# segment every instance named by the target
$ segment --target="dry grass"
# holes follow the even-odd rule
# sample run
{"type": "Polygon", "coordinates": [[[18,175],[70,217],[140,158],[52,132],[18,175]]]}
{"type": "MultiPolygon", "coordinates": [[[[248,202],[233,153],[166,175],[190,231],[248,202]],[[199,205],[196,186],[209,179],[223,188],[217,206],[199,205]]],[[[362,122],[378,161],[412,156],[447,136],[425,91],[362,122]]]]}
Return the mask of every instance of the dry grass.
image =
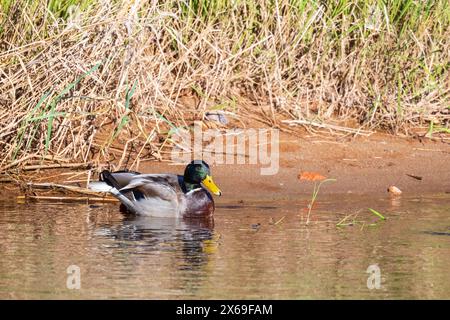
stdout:
{"type": "Polygon", "coordinates": [[[0,173],[26,165],[40,165],[44,162],[114,163],[119,167],[137,167],[140,159],[161,159],[170,143],[171,134],[176,127],[190,125],[193,120],[202,120],[206,111],[218,108],[241,117],[256,116],[268,125],[281,125],[281,120],[296,120],[306,127],[310,122],[320,127],[333,120],[354,119],[358,126],[367,130],[382,128],[394,133],[408,133],[411,127],[432,127],[436,130],[449,130],[450,6],[448,1],[390,1],[387,6],[381,1],[370,3],[352,0],[328,2],[327,7],[315,1],[151,1],[19,1],[0,0],[0,173]]]}

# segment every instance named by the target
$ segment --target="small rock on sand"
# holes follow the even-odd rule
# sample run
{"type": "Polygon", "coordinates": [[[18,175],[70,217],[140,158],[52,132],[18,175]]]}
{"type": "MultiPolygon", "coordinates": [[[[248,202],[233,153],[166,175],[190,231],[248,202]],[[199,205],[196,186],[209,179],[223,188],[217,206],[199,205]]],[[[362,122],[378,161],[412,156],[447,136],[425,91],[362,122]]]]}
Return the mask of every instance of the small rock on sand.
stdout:
{"type": "Polygon", "coordinates": [[[388,188],[388,192],[393,195],[401,195],[402,193],[402,192],[398,187],[394,186],[391,186],[388,188]]]}
{"type": "Polygon", "coordinates": [[[224,114],[217,112],[208,112],[205,114],[205,118],[206,120],[216,122],[221,124],[224,125],[228,124],[228,120],[227,118],[224,114]]]}

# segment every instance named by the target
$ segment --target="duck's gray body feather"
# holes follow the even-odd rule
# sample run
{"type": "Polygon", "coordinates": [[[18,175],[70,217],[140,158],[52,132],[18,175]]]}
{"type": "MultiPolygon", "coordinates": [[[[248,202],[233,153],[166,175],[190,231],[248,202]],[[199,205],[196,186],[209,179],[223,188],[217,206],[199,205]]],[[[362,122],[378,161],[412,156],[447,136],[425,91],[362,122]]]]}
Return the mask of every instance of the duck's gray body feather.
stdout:
{"type": "Polygon", "coordinates": [[[188,192],[182,189],[184,185],[183,176],[172,174],[141,174],[133,172],[113,172],[103,171],[101,180],[104,182],[90,184],[90,187],[95,190],[109,192],[119,199],[129,212],[139,215],[145,216],[166,217],[184,217],[209,216],[214,210],[214,203],[210,194],[204,188],[198,188],[188,192]],[[105,183],[109,188],[105,187],[105,183]]]}

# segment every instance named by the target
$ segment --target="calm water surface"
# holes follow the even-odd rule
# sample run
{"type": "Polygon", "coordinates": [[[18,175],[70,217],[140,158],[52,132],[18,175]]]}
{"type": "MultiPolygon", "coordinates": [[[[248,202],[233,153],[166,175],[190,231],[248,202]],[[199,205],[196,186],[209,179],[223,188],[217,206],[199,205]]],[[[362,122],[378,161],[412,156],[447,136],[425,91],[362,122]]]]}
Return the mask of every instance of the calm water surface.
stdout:
{"type": "Polygon", "coordinates": [[[312,222],[306,227],[305,222],[307,200],[232,204],[218,203],[214,221],[187,221],[171,219],[139,218],[124,217],[119,213],[117,204],[17,203],[6,200],[0,201],[0,298],[58,299],[63,298],[184,298],[188,299],[233,298],[305,299],[318,298],[334,299],[339,298],[450,298],[450,195],[392,199],[387,197],[365,198],[354,196],[322,197],[312,212],[312,222]],[[67,290],[67,268],[71,265],[79,266],[81,274],[81,289],[67,290]],[[381,273],[381,288],[369,290],[367,286],[367,267],[377,263],[381,273]],[[367,222],[337,229],[336,224],[347,215],[358,213],[357,220],[367,222]],[[368,206],[382,212],[388,219],[373,226],[367,226],[377,218],[368,211],[368,206]]]}

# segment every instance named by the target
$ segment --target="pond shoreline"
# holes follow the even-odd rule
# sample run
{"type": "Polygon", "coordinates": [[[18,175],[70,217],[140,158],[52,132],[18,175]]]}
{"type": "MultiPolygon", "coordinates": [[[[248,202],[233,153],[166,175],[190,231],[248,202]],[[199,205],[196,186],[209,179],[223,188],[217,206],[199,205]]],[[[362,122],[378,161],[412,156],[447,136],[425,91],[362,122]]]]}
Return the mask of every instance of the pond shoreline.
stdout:
{"type": "MultiPolygon", "coordinates": [[[[280,167],[278,173],[272,176],[260,176],[260,167],[253,165],[216,166],[213,170],[216,181],[222,187],[223,197],[236,199],[263,200],[292,200],[297,198],[310,197],[314,186],[313,182],[299,180],[298,175],[302,172],[316,172],[328,178],[333,178],[337,180],[321,186],[320,195],[354,194],[369,195],[388,195],[387,188],[394,185],[403,191],[402,196],[428,194],[450,193],[450,143],[436,141],[398,138],[385,134],[376,134],[370,137],[358,138],[340,141],[333,137],[303,136],[299,138],[288,135],[280,135],[280,167]]],[[[162,172],[165,168],[157,168],[162,172]]]]}
{"type": "MultiPolygon", "coordinates": [[[[290,200],[310,196],[314,186],[313,182],[298,180],[298,174],[304,171],[316,172],[328,178],[333,178],[338,181],[325,184],[321,188],[320,194],[348,194],[387,195],[387,187],[394,186],[400,188],[405,196],[425,194],[450,193],[450,143],[425,139],[400,138],[385,134],[377,133],[369,137],[353,138],[346,139],[314,135],[281,133],[279,148],[279,169],[275,175],[261,175],[261,168],[266,166],[245,164],[241,165],[235,164],[212,165],[212,171],[215,179],[222,189],[223,195],[218,201],[232,202],[242,200],[290,200]]],[[[57,176],[63,172],[79,173],[82,179],[84,170],[58,169],[50,170],[32,171],[21,177],[22,182],[47,182],[62,183],[67,182],[68,175],[57,176]]],[[[138,171],[149,173],[171,172],[181,174],[185,166],[171,164],[167,162],[142,162],[138,171]]],[[[6,198],[23,194],[16,183],[4,183],[0,184],[0,198],[6,198]]],[[[91,180],[97,179],[97,174],[93,173],[91,180]]],[[[82,182],[78,186],[84,186],[82,182]]]]}

